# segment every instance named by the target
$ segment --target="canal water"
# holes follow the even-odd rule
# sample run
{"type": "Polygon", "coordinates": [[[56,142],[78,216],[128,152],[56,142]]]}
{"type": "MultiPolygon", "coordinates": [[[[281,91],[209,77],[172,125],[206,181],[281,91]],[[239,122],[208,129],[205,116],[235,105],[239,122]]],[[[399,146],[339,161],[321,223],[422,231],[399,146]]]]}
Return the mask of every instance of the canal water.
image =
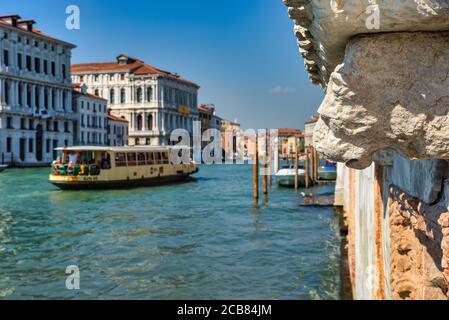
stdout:
{"type": "MultiPolygon", "coordinates": [[[[188,183],[161,187],[130,190],[61,192],[47,182],[48,169],[10,169],[0,174],[0,299],[338,299],[340,289],[338,220],[330,208],[298,207],[300,198],[293,190],[272,188],[267,202],[255,206],[252,197],[252,167],[241,165],[201,166],[196,180],[188,183]],[[66,268],[71,264],[80,268],[80,291],[66,290],[66,268]]],[[[314,191],[325,193],[332,191],[333,186],[321,186],[314,191]]]]}

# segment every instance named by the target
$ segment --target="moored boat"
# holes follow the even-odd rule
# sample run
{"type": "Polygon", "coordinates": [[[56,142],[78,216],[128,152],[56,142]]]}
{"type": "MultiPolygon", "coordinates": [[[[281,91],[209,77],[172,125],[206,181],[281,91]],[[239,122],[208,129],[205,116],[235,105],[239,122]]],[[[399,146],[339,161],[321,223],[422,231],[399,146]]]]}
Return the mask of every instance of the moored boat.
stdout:
{"type": "Polygon", "coordinates": [[[4,171],[8,166],[9,165],[0,165],[0,172],[4,171]]]}
{"type": "Polygon", "coordinates": [[[324,180],[328,181],[332,180],[336,180],[337,175],[336,168],[336,164],[332,162],[326,162],[325,165],[319,167],[318,170],[318,180],[324,180]]]}
{"type": "MultiPolygon", "coordinates": [[[[295,165],[288,165],[286,166],[285,166],[277,172],[275,176],[277,182],[279,186],[284,187],[294,187],[295,185],[295,180],[296,170],[294,166],[295,165]]],[[[298,185],[302,187],[303,186],[305,186],[305,170],[303,169],[298,169],[298,185]]]]}
{"type": "Polygon", "coordinates": [[[187,163],[174,164],[169,160],[171,151],[179,152],[180,148],[170,147],[137,146],[135,147],[71,147],[55,149],[60,155],[57,160],[53,162],[49,182],[61,189],[66,190],[97,189],[130,188],[148,186],[155,186],[163,184],[180,182],[188,180],[190,176],[198,171],[196,164],[192,160],[187,163]]]}

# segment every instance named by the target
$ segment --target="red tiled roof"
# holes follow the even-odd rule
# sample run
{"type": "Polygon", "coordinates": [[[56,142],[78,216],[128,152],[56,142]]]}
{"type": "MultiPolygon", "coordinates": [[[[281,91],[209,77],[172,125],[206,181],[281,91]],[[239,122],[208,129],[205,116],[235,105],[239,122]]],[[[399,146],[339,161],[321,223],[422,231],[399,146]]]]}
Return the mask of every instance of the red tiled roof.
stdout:
{"type": "Polygon", "coordinates": [[[305,122],[305,124],[309,124],[314,123],[318,121],[320,117],[319,115],[314,115],[316,116],[312,116],[310,120],[309,118],[309,120],[305,122]]]}
{"type": "Polygon", "coordinates": [[[110,72],[128,72],[134,75],[141,75],[156,74],[168,77],[172,79],[197,86],[196,84],[188,80],[182,78],[178,75],[167,71],[162,70],[147,64],[142,61],[141,60],[124,55],[119,55],[118,57],[124,56],[133,61],[127,64],[119,64],[118,61],[113,62],[91,63],[74,64],[70,67],[73,74],[105,73],[110,72]]]}
{"type": "Polygon", "coordinates": [[[301,130],[294,128],[279,128],[278,131],[278,135],[287,136],[293,135],[302,134],[301,130]]]}
{"type": "MultiPolygon", "coordinates": [[[[16,28],[25,32],[31,33],[54,41],[62,42],[73,48],[77,47],[76,46],[67,42],[58,39],[50,36],[43,33],[38,29],[35,29],[35,27],[32,31],[28,31],[26,26],[20,25],[14,27],[10,22],[3,20],[0,16],[0,23],[1,25],[5,25],[11,27],[16,28]]],[[[32,21],[30,20],[25,20],[21,22],[28,21],[32,21]]],[[[2,17],[6,17],[8,16],[4,16],[2,17]]]]}
{"type": "Polygon", "coordinates": [[[213,114],[214,113],[214,109],[210,107],[208,107],[205,105],[200,105],[199,104],[198,109],[200,112],[213,114]]]}
{"type": "Polygon", "coordinates": [[[108,115],[107,118],[108,120],[117,121],[129,123],[128,122],[126,119],[119,117],[111,115],[108,115]]]}

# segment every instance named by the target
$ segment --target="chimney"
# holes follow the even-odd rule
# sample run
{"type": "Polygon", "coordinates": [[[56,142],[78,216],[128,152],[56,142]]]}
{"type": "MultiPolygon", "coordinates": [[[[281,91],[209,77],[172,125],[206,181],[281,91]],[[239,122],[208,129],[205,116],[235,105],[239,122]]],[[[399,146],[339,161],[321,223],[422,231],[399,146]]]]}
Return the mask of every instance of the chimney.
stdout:
{"type": "Polygon", "coordinates": [[[10,24],[15,27],[17,27],[18,20],[22,18],[18,15],[2,15],[4,16],[0,16],[0,20],[10,20],[10,24]]]}
{"type": "Polygon", "coordinates": [[[25,25],[27,26],[27,31],[33,31],[33,26],[36,22],[37,21],[31,19],[29,20],[21,20],[17,22],[17,24],[18,26],[25,25]]]}

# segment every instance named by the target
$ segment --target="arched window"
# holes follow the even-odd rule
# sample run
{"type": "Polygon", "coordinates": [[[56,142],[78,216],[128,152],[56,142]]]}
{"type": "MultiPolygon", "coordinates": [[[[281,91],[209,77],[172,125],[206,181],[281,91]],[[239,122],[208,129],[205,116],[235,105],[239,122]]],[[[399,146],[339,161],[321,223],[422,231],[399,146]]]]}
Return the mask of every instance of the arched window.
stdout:
{"type": "Polygon", "coordinates": [[[97,89],[96,88],[94,94],[97,96],[99,96],[99,90],[97,89]]]}
{"type": "Polygon", "coordinates": [[[143,120],[142,115],[138,115],[137,120],[137,129],[138,131],[142,131],[143,127],[143,120]]]}
{"type": "Polygon", "coordinates": [[[153,129],[153,117],[150,113],[150,115],[148,115],[147,120],[147,126],[149,131],[152,131],[153,129]]]}
{"type": "Polygon", "coordinates": [[[111,104],[115,104],[115,90],[113,89],[111,89],[110,94],[110,102],[111,104]]]}
{"type": "Polygon", "coordinates": [[[148,87],[147,90],[147,102],[151,102],[153,94],[153,90],[152,87],[148,87]]]}
{"type": "Polygon", "coordinates": [[[138,87],[140,88],[137,88],[136,93],[136,98],[138,103],[141,103],[143,100],[143,93],[142,88],[138,87]]]}
{"type": "Polygon", "coordinates": [[[126,92],[124,88],[122,88],[120,92],[120,100],[123,105],[126,101],[126,92]]]}

